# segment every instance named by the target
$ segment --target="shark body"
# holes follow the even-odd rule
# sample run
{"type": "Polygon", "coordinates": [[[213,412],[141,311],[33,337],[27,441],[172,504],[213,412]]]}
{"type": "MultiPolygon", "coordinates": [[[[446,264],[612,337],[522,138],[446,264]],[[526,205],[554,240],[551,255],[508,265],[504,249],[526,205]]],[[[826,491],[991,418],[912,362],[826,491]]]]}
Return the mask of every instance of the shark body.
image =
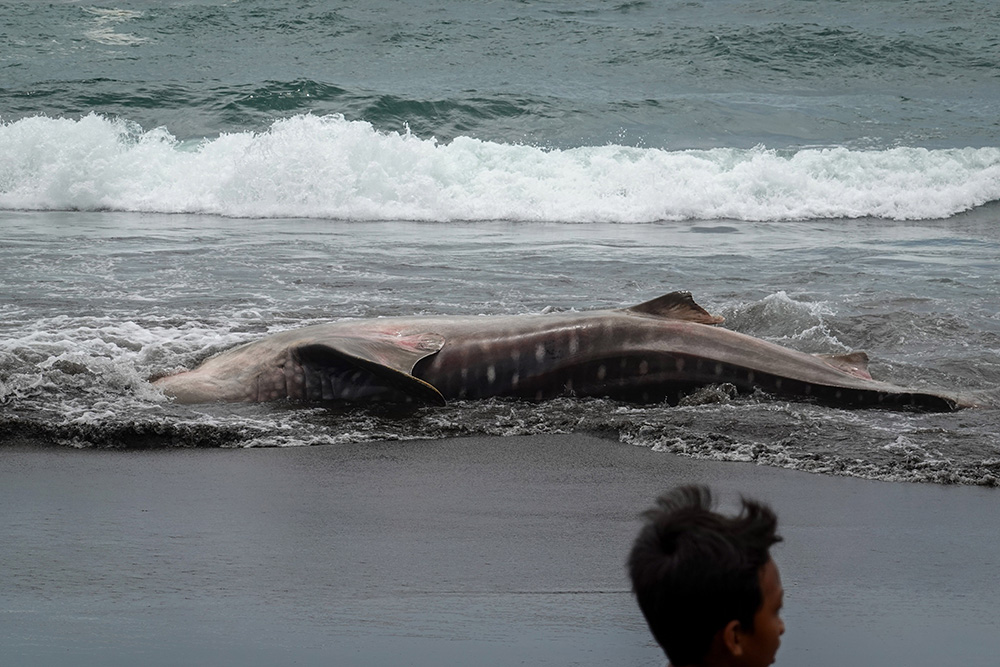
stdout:
{"type": "Polygon", "coordinates": [[[698,387],[729,382],[742,392],[760,390],[778,395],[809,398],[842,406],[912,407],[931,410],[950,410],[975,405],[971,400],[950,392],[903,387],[871,379],[865,353],[834,356],[808,354],[715,326],[723,321],[698,306],[687,292],[674,292],[630,308],[539,315],[381,318],[316,325],[275,334],[211,357],[195,369],[155,380],[164,393],[182,403],[265,401],[382,400],[443,404],[450,399],[478,399],[496,396],[541,400],[559,396],[597,396],[636,401],[676,401],[698,387]]]}

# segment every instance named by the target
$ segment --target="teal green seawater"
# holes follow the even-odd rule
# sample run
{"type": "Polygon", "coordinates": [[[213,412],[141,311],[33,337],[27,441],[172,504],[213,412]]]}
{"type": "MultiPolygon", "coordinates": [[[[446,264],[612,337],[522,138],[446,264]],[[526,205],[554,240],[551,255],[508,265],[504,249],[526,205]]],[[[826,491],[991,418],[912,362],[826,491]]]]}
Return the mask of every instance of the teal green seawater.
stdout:
{"type": "Polygon", "coordinates": [[[988,0],[959,0],[804,2],[800,0],[627,2],[594,0],[570,5],[555,1],[462,2],[447,0],[413,3],[378,0],[362,3],[313,0],[288,4],[271,0],[168,2],[130,0],[97,6],[72,2],[0,2],[0,119],[9,122],[37,114],[73,118],[93,112],[126,118],[148,129],[162,125],[180,139],[267,128],[274,119],[303,113],[340,114],[390,132],[408,128],[418,136],[448,141],[460,136],[554,147],[614,144],[667,148],[843,146],[867,148],[914,146],[934,148],[1000,146],[1000,128],[995,111],[1000,101],[1000,6],[988,0]]]}
{"type": "Polygon", "coordinates": [[[1000,45],[996,33],[1000,12],[995,3],[975,0],[805,2],[798,0],[691,2],[462,2],[437,0],[425,3],[246,0],[160,3],[133,0],[100,7],[73,2],[0,4],[0,209],[103,210],[364,220],[646,222],[685,219],[792,220],[875,217],[905,220],[946,218],[1000,200],[1000,45]]]}

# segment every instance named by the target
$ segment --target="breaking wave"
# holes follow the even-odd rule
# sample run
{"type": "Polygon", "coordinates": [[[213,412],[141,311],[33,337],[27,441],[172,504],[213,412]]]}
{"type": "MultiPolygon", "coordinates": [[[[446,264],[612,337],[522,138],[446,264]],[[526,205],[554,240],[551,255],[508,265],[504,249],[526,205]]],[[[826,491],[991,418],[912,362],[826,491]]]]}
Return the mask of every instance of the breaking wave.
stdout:
{"type": "Polygon", "coordinates": [[[207,214],[252,218],[308,217],[353,220],[489,220],[629,223],[689,219],[722,219],[768,221],[873,217],[900,220],[946,218],[1000,199],[1000,148],[929,149],[906,147],[866,151],[836,147],[778,151],[762,147],[675,151],[611,145],[553,149],[459,137],[446,143],[408,133],[384,132],[363,121],[350,121],[339,115],[299,115],[275,122],[264,132],[239,132],[193,141],[179,141],[164,127],[146,130],[126,120],[90,114],[77,120],[39,116],[0,124],[0,208],[27,210],[94,210],[207,214]]]}

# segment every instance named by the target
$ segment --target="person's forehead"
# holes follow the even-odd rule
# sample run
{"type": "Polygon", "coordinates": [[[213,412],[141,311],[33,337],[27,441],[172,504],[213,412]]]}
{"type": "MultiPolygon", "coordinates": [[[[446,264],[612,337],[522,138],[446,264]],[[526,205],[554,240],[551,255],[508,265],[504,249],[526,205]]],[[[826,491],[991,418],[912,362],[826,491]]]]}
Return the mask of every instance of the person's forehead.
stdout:
{"type": "Polygon", "coordinates": [[[765,588],[777,595],[783,596],[783,587],[781,581],[779,569],[773,560],[768,560],[761,571],[761,582],[762,588],[765,588]]]}

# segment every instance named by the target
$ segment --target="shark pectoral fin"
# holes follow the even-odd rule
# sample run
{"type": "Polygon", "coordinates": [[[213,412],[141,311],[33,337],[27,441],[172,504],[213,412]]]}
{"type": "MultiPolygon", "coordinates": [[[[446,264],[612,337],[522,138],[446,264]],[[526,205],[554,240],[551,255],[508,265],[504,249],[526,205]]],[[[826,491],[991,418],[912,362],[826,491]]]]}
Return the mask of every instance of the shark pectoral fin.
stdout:
{"type": "Polygon", "coordinates": [[[676,291],[625,309],[625,311],[658,317],[681,320],[710,325],[719,324],[725,321],[723,317],[710,314],[695,302],[690,292],[676,291]]]}
{"type": "Polygon", "coordinates": [[[343,336],[329,337],[298,348],[299,357],[307,363],[310,358],[319,360],[331,357],[348,362],[374,375],[388,386],[427,403],[441,405],[447,403],[437,387],[411,374],[417,362],[436,353],[443,347],[445,339],[437,334],[428,333],[405,336],[379,335],[367,337],[353,337],[343,336]]]}
{"type": "Polygon", "coordinates": [[[859,378],[871,380],[872,378],[868,369],[869,357],[864,351],[858,351],[847,354],[836,355],[819,354],[815,355],[829,365],[837,369],[859,378]]]}

